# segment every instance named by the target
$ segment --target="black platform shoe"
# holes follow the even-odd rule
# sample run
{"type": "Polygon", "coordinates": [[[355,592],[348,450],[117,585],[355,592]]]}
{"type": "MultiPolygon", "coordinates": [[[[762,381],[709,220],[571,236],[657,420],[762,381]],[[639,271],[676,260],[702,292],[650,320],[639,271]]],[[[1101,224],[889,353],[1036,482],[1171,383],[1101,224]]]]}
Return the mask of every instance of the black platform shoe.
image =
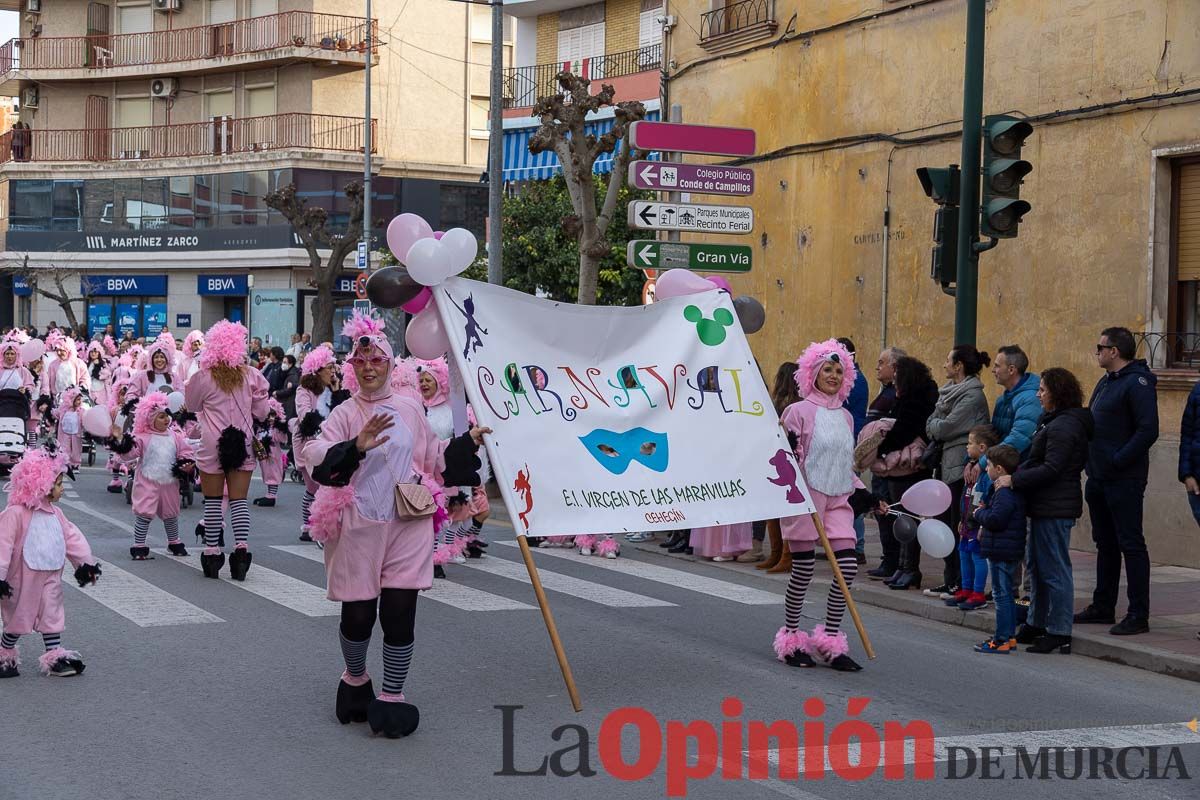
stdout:
{"type": "Polygon", "coordinates": [[[836,657],[829,662],[829,666],[836,671],[849,672],[854,672],[863,670],[861,666],[847,655],[843,654],[836,657]]]}
{"type": "Polygon", "coordinates": [[[344,679],[339,682],[336,700],[335,715],[338,721],[342,724],[367,722],[368,717],[368,708],[375,698],[375,694],[370,680],[359,686],[348,684],[344,679]]]}
{"type": "Polygon", "coordinates": [[[415,731],[419,724],[419,711],[416,706],[405,702],[387,702],[376,698],[370,702],[367,712],[367,720],[373,733],[377,734],[381,733],[388,738],[393,739],[409,735],[415,731]]]}
{"type": "Polygon", "coordinates": [[[219,578],[220,569],[225,565],[225,554],[223,553],[212,554],[202,553],[200,557],[203,573],[205,577],[215,579],[219,578]]]}
{"type": "Polygon", "coordinates": [[[260,497],[253,500],[253,505],[264,507],[274,507],[276,504],[276,499],[271,497],[260,497]]]}
{"type": "Polygon", "coordinates": [[[179,557],[187,557],[189,554],[185,546],[182,542],[172,544],[168,543],[168,550],[171,555],[179,557]]]}
{"type": "Polygon", "coordinates": [[[120,484],[109,484],[106,488],[107,493],[120,494],[123,492],[123,486],[120,484]]]}
{"type": "Polygon", "coordinates": [[[63,657],[59,659],[52,665],[47,673],[48,677],[69,677],[83,674],[86,665],[80,659],[63,657]]]}
{"type": "Polygon", "coordinates": [[[150,548],[147,546],[134,546],[130,548],[130,555],[132,560],[139,561],[149,560],[151,558],[150,553],[150,548]]]}
{"type": "Polygon", "coordinates": [[[484,555],[484,551],[474,543],[472,543],[466,546],[465,554],[467,558],[476,559],[480,558],[484,555]]]}
{"type": "Polygon", "coordinates": [[[679,544],[679,543],[683,538],[683,533],[680,531],[673,531],[667,540],[659,543],[659,548],[672,548],[679,544]]]}
{"type": "Polygon", "coordinates": [[[443,566],[439,564],[434,564],[434,579],[446,579],[446,574],[443,566]]]}
{"type": "Polygon", "coordinates": [[[19,677],[19,670],[17,664],[8,664],[4,665],[0,665],[0,679],[11,678],[19,677]]]}
{"type": "Polygon", "coordinates": [[[314,542],[310,534],[307,530],[302,530],[299,537],[299,541],[304,542],[314,542]]]}
{"type": "Polygon", "coordinates": [[[244,581],[252,562],[252,554],[246,549],[240,548],[234,550],[229,559],[230,567],[230,576],[233,580],[244,581]]]}
{"type": "Polygon", "coordinates": [[[797,651],[785,657],[785,661],[789,666],[803,668],[809,668],[817,665],[810,655],[802,650],[797,651]]]}
{"type": "Polygon", "coordinates": [[[1031,625],[1024,624],[1016,632],[1015,637],[1017,644],[1032,644],[1036,642],[1038,638],[1047,635],[1048,631],[1043,628],[1038,628],[1031,625]]]}

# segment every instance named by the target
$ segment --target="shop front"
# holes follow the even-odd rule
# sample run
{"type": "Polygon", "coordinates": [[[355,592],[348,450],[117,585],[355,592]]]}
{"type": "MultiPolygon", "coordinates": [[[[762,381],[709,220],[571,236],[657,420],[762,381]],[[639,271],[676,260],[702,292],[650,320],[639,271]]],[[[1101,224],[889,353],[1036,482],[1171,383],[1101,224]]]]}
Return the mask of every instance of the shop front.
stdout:
{"type": "MultiPolygon", "coordinates": [[[[341,353],[349,349],[349,341],[340,336],[343,325],[353,315],[354,303],[358,296],[356,289],[357,273],[342,273],[336,282],[333,293],[334,309],[334,319],[333,323],[335,348],[341,353]]],[[[296,332],[311,332],[313,325],[311,302],[316,293],[312,290],[300,290],[299,295],[301,308],[296,311],[296,332]]]]}
{"type": "Polygon", "coordinates": [[[197,293],[201,300],[200,318],[202,327],[206,329],[221,319],[245,323],[247,319],[247,300],[250,293],[251,277],[245,274],[217,274],[203,273],[197,276],[197,293]]]}
{"type": "Polygon", "coordinates": [[[85,276],[81,282],[81,291],[88,299],[88,332],[89,336],[112,323],[118,338],[130,337],[152,339],[168,327],[167,309],[168,279],[166,275],[138,275],[125,275],[85,276]]]}

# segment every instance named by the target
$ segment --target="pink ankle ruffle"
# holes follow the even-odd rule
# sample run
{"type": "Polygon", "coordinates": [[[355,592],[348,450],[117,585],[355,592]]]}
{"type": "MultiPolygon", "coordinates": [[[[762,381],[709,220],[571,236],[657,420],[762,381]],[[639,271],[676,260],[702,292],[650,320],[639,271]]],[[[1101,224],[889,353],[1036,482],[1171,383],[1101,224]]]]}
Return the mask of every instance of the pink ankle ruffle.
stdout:
{"type": "Polygon", "coordinates": [[[810,655],[829,662],[838,656],[847,654],[849,650],[847,638],[844,632],[827,633],[824,624],[817,624],[809,640],[809,647],[807,651],[810,655]]]}
{"type": "Polygon", "coordinates": [[[19,648],[14,646],[13,648],[6,648],[0,647],[0,667],[19,666],[19,648]]]}
{"type": "Polygon", "coordinates": [[[801,630],[790,631],[785,627],[781,627],[774,636],[773,647],[778,660],[783,661],[789,656],[799,651],[807,651],[809,643],[809,634],[801,630]]]}
{"type": "Polygon", "coordinates": [[[379,700],[383,702],[400,703],[407,702],[403,693],[397,694],[380,693],[377,698],[379,700]]]}
{"type": "Polygon", "coordinates": [[[348,685],[356,687],[364,685],[371,681],[369,674],[365,671],[361,676],[355,677],[350,675],[348,672],[344,671],[340,680],[348,685]]]}
{"type": "Polygon", "coordinates": [[[39,668],[43,675],[48,675],[53,665],[63,658],[74,660],[80,660],[80,654],[75,651],[70,651],[61,647],[57,647],[44,653],[38,660],[39,668]]]}
{"type": "Polygon", "coordinates": [[[598,555],[606,556],[610,553],[619,554],[620,550],[620,545],[614,538],[606,538],[596,544],[595,551],[598,555]]]}

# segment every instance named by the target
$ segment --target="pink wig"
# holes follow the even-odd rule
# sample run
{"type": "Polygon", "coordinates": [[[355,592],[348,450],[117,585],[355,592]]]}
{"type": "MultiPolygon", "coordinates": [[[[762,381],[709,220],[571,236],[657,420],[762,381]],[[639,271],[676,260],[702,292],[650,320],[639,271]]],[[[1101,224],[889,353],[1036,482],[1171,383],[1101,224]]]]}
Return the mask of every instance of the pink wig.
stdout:
{"type": "Polygon", "coordinates": [[[268,412],[275,414],[277,420],[285,420],[286,416],[282,405],[279,401],[272,397],[267,399],[268,412]]]}
{"type": "Polygon", "coordinates": [[[91,352],[99,352],[103,360],[107,355],[102,344],[97,341],[92,341],[87,347],[85,360],[90,360],[91,352]]]}
{"type": "Polygon", "coordinates": [[[168,395],[160,391],[151,393],[139,400],[134,413],[134,419],[133,432],[138,435],[148,434],[152,432],[151,422],[158,413],[168,410],[168,395]]]}
{"type": "Polygon", "coordinates": [[[75,401],[81,397],[81,393],[78,387],[73,387],[66,390],[63,394],[61,400],[61,407],[63,411],[73,409],[75,401]]]}
{"type": "Polygon", "coordinates": [[[208,369],[218,365],[233,367],[239,367],[245,364],[247,359],[247,330],[241,323],[220,320],[211,327],[205,337],[205,345],[198,359],[201,368],[208,369]]]}
{"type": "Polygon", "coordinates": [[[15,328],[4,335],[4,342],[14,342],[19,345],[28,342],[31,337],[23,330],[15,328]]]}
{"type": "Polygon", "coordinates": [[[354,486],[338,487],[322,486],[317,491],[310,507],[309,529],[311,537],[318,542],[325,542],[337,537],[340,531],[342,510],[354,502],[354,486]]]}
{"type": "Polygon", "coordinates": [[[26,451],[19,462],[12,468],[8,488],[8,503],[34,508],[38,507],[50,492],[59,475],[66,471],[66,454],[53,455],[43,449],[34,448],[26,451]]]}
{"type": "Polygon", "coordinates": [[[435,407],[447,402],[449,395],[449,367],[444,357],[432,360],[416,360],[417,375],[427,372],[433,376],[439,389],[432,398],[423,402],[428,407],[435,407]]]}
{"type": "Polygon", "coordinates": [[[306,355],[301,366],[301,375],[315,374],[323,368],[334,364],[336,359],[332,350],[323,346],[316,348],[306,355]]]}
{"type": "Polygon", "coordinates": [[[815,388],[815,383],[824,362],[833,361],[843,366],[844,375],[842,384],[835,398],[836,404],[830,402],[830,407],[841,406],[851,392],[856,379],[857,372],[853,359],[845,347],[834,338],[823,342],[810,344],[797,361],[798,369],[795,376],[799,396],[803,398],[820,393],[815,388]]]}
{"type": "Polygon", "coordinates": [[[418,402],[422,402],[418,381],[419,375],[415,361],[410,358],[397,358],[390,379],[393,392],[398,395],[408,397],[418,402]]]}
{"type": "Polygon", "coordinates": [[[113,339],[110,335],[105,335],[102,341],[102,345],[107,356],[111,357],[117,354],[118,350],[117,346],[113,339]]]}
{"type": "Polygon", "coordinates": [[[48,351],[57,352],[58,349],[68,341],[64,334],[56,328],[50,331],[45,338],[45,346],[48,351]]]}

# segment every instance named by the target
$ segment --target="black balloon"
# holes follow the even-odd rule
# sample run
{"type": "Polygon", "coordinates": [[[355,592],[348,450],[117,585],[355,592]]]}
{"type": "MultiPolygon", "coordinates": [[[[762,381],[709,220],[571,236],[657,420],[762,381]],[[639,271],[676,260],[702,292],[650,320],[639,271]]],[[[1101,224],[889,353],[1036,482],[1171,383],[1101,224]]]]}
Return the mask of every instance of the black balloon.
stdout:
{"type": "Polygon", "coordinates": [[[896,539],[902,543],[907,543],[916,539],[918,532],[918,522],[914,518],[907,516],[899,516],[896,520],[893,527],[893,533],[896,539]]]}
{"type": "Polygon", "coordinates": [[[765,325],[765,310],[759,301],[752,296],[740,295],[733,300],[734,308],[741,326],[745,334],[752,334],[757,332],[765,325]]]}
{"type": "Polygon", "coordinates": [[[385,267],[371,274],[366,282],[366,292],[368,298],[374,306],[387,309],[398,308],[416,297],[424,287],[413,279],[404,267],[385,267]]]}

